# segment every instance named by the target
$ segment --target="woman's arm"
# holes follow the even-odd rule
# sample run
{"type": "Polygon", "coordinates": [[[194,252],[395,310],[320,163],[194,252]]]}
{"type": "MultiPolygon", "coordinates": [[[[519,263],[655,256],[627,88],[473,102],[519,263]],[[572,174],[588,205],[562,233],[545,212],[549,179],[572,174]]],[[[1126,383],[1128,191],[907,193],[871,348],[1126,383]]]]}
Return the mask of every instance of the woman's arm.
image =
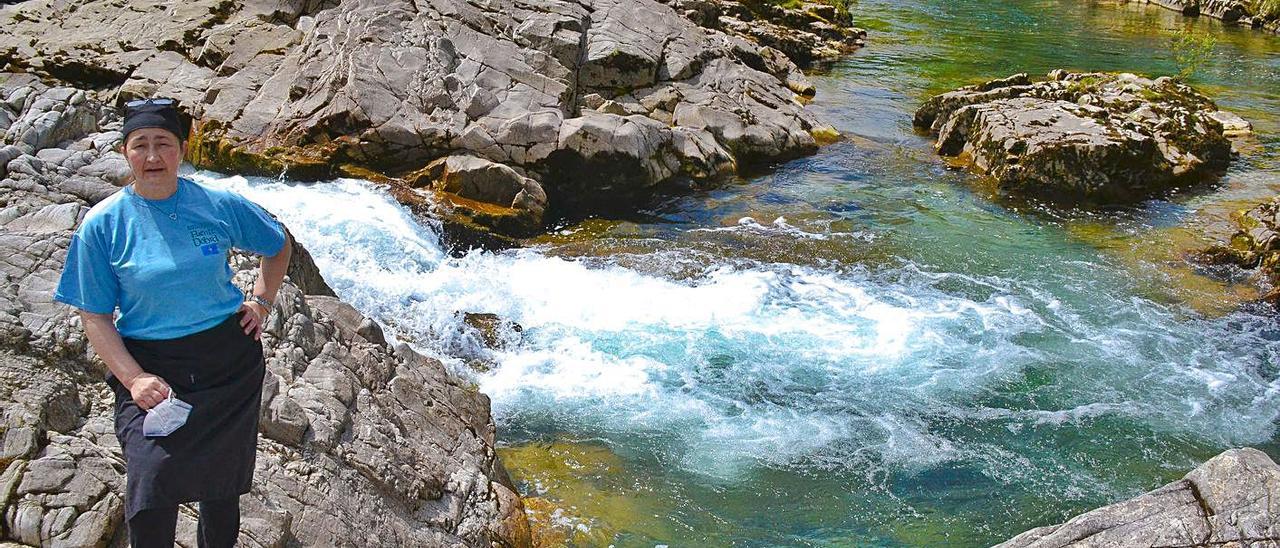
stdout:
{"type": "Polygon", "coordinates": [[[106,364],[112,374],[130,393],[136,404],[143,410],[148,410],[161,402],[169,396],[169,388],[166,382],[158,376],[145,372],[127,350],[114,323],[112,314],[98,314],[79,309],[79,314],[85,332],[96,353],[106,364]]]}
{"type": "MultiPolygon", "coordinates": [[[[282,283],[290,262],[292,246],[292,237],[286,228],[284,245],[276,255],[261,258],[259,275],[256,280],[252,291],[253,295],[274,303],[276,295],[282,283]]],[[[241,307],[251,310],[253,314],[245,314],[240,323],[246,334],[252,334],[256,340],[260,338],[262,321],[271,313],[268,308],[256,302],[248,301],[241,307]]]]}

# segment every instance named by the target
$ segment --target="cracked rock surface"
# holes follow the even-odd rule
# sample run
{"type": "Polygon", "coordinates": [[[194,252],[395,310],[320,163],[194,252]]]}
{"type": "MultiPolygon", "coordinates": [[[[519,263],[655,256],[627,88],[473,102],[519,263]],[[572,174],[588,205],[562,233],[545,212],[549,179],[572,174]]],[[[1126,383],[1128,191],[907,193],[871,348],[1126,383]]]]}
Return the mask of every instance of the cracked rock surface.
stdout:
{"type": "MultiPolygon", "coordinates": [[[[814,136],[835,133],[804,108],[799,96],[814,93],[798,67],[856,48],[864,35],[829,6],[818,4],[787,10],[760,1],[610,0],[192,0],[176,4],[154,0],[34,0],[0,8],[0,70],[32,74],[96,91],[109,102],[157,94],[178,98],[194,120],[191,160],[198,165],[236,172],[317,180],[366,168],[397,179],[443,157],[465,155],[508,166],[540,187],[549,212],[589,212],[599,202],[614,203],[678,177],[704,178],[733,173],[739,166],[810,154],[819,146],[814,136]]],[[[531,216],[528,208],[513,207],[502,192],[480,192],[502,196],[507,217],[531,216]]],[[[473,219],[498,218],[503,215],[471,215],[473,219]]]]}
{"type": "Polygon", "coordinates": [[[1173,187],[1212,178],[1224,172],[1233,154],[1224,119],[1234,135],[1247,130],[1248,124],[1232,114],[1218,110],[1212,101],[1190,88],[1166,77],[1153,80],[1130,74],[1058,72],[1050,72],[1048,80],[1033,83],[1024,73],[931,97],[915,114],[914,126],[937,136],[937,153],[969,160],[977,170],[992,177],[1002,192],[1072,203],[1125,203],[1148,198],[1173,187]]]}
{"type": "MultiPolygon", "coordinates": [[[[530,541],[522,505],[494,452],[494,429],[487,397],[449,374],[441,363],[404,347],[389,347],[379,326],[333,295],[302,246],[295,244],[293,264],[263,333],[268,373],[264,388],[255,482],[251,493],[243,497],[240,545],[252,547],[386,545],[405,546],[524,546],[530,541]]],[[[22,77],[0,81],[1,150],[15,155],[3,164],[0,192],[0,357],[0,540],[40,546],[123,546],[128,542],[123,520],[124,463],[113,430],[113,396],[102,379],[106,369],[92,354],[72,308],[52,301],[72,232],[90,206],[118,190],[122,158],[113,150],[120,140],[118,116],[84,90],[46,86],[22,77]]],[[[231,257],[238,285],[250,287],[257,261],[246,256],[231,257]]],[[[179,545],[195,546],[195,514],[185,508],[179,517],[179,545]]]]}
{"type": "Polygon", "coordinates": [[[998,545],[997,548],[1031,548],[1137,546],[1183,547],[1204,546],[1274,546],[1280,543],[1280,467],[1263,452],[1250,448],[1227,450],[1188,473],[1184,478],[1132,499],[1081,514],[1062,524],[1032,529],[998,545]]]}

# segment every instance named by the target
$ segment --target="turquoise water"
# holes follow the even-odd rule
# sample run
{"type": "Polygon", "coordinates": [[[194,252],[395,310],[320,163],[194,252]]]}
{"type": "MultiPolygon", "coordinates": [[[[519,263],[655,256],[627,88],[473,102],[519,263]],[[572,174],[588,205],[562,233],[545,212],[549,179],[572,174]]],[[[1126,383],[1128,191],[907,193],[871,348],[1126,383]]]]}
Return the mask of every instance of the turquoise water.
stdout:
{"type": "Polygon", "coordinates": [[[491,373],[470,373],[459,359],[444,358],[491,396],[505,458],[548,538],[572,545],[908,546],[913,545],[982,546],[1163,484],[1225,448],[1252,444],[1280,458],[1275,425],[1280,415],[1280,335],[1271,313],[1238,304],[1252,286],[1199,277],[1177,254],[1202,243],[1233,208],[1280,192],[1280,39],[1150,8],[1071,1],[860,1],[857,8],[871,45],[815,76],[819,94],[812,108],[850,137],[812,157],[777,166],[770,173],[700,191],[665,194],[626,219],[595,219],[562,228],[528,249],[451,258],[440,249],[433,225],[413,217],[374,185],[351,179],[309,186],[199,174],[243,191],[281,215],[310,250],[338,293],[386,325],[399,338],[435,354],[472,354],[498,363],[491,373]],[[1253,122],[1258,132],[1223,182],[1115,211],[1074,213],[992,198],[977,178],[943,165],[910,126],[911,112],[928,94],[988,78],[1067,67],[1165,74],[1177,71],[1164,44],[1183,27],[1217,36],[1216,56],[1192,81],[1253,122]],[[506,351],[486,352],[462,328],[454,311],[493,312],[524,327],[523,340],[506,351]]]}

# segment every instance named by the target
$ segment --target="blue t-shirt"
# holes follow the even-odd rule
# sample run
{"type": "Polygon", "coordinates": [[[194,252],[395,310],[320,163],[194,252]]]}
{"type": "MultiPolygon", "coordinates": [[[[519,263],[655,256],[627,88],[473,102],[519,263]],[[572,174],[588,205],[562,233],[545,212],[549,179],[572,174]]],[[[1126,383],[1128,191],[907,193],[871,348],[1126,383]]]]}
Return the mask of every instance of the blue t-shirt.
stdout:
{"type": "Polygon", "coordinates": [[[119,308],[116,326],[122,337],[149,340],[178,338],[213,327],[238,310],[245,297],[231,282],[233,274],[228,261],[229,247],[268,257],[281,251],[285,242],[284,227],[261,207],[234,192],[206,187],[179,177],[177,192],[164,200],[147,200],[136,194],[131,185],[100,202],[89,211],[72,238],[55,300],[90,312],[108,314],[119,308]]]}

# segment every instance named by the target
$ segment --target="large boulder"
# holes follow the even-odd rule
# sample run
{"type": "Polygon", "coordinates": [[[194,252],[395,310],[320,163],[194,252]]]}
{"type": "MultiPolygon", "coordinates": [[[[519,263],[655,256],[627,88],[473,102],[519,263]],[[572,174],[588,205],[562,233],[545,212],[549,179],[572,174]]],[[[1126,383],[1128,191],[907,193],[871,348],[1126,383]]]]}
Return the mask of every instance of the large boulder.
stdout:
{"type": "Polygon", "coordinates": [[[1264,452],[1250,448],[1227,450],[1201,465],[1181,479],[1135,498],[1081,514],[1061,524],[1032,529],[998,545],[997,548],[1034,548],[1140,546],[1273,546],[1280,544],[1280,469],[1264,452]]]}
{"type": "Polygon", "coordinates": [[[1201,181],[1224,172],[1233,154],[1221,120],[1236,117],[1219,111],[1212,101],[1190,88],[1167,77],[1153,80],[1129,74],[1053,72],[1046,81],[1034,82],[1022,74],[934,96],[917,111],[914,121],[917,128],[937,135],[937,153],[969,159],[979,171],[994,178],[1001,191],[1071,203],[1114,203],[1145,199],[1173,187],[1201,181]]]}
{"type": "MultiPolygon", "coordinates": [[[[400,546],[526,546],[530,535],[522,504],[495,453],[495,431],[487,397],[445,369],[439,361],[388,343],[378,325],[335,297],[300,242],[295,242],[292,265],[262,334],[267,363],[254,487],[242,500],[241,546],[395,545],[400,546]]],[[[0,108],[11,114],[13,127],[35,127],[52,112],[63,116],[36,140],[22,141],[31,131],[14,132],[0,139],[0,151],[18,147],[21,153],[0,181],[0,303],[0,542],[47,546],[123,546],[124,461],[113,431],[113,395],[102,380],[106,367],[96,360],[73,309],[52,301],[71,235],[90,206],[117,191],[120,181],[101,168],[102,177],[86,175],[86,169],[110,158],[121,137],[108,106],[91,123],[75,121],[74,110],[90,104],[83,89],[51,88],[27,80],[17,86],[0,85],[0,108]],[[11,143],[17,139],[35,151],[11,143]]],[[[231,256],[236,283],[246,290],[252,283],[257,261],[245,255],[231,256]]],[[[179,518],[179,542],[193,547],[196,515],[185,508],[179,518]]]]}
{"type": "MultiPolygon", "coordinates": [[[[852,49],[863,35],[836,21],[833,8],[816,5],[749,18],[769,3],[757,3],[739,14],[757,25],[782,25],[795,40],[702,27],[657,0],[536,0],[532,1],[416,0],[192,0],[174,8],[153,0],[35,0],[0,8],[0,70],[33,74],[95,89],[109,102],[149,95],[175,96],[193,119],[191,161],[197,165],[236,172],[317,180],[363,168],[397,181],[439,158],[465,154],[515,168],[546,190],[548,211],[561,212],[629,198],[629,193],[681,177],[705,178],[731,173],[739,166],[791,157],[816,151],[814,135],[834,133],[803,107],[800,95],[814,93],[796,64],[812,54],[796,45],[825,32],[852,49]],[[649,119],[626,122],[649,139],[642,147],[628,139],[581,143],[616,123],[597,114],[649,119]],[[618,161],[596,165],[606,184],[584,185],[576,168],[604,156],[618,161]]],[[[513,224],[488,227],[503,233],[513,224]]]]}

